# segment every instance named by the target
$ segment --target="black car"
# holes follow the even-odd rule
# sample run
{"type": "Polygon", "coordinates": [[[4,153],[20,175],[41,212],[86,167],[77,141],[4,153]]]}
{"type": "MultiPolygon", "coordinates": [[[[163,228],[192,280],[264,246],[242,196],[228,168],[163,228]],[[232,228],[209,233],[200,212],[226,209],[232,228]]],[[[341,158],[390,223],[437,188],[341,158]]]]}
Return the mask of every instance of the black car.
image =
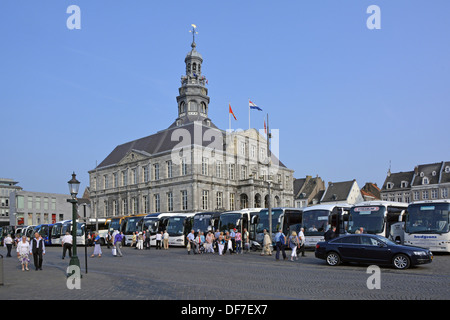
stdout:
{"type": "Polygon", "coordinates": [[[349,234],[328,241],[320,242],[316,244],[315,254],[316,258],[325,259],[328,265],[333,266],[339,265],[342,262],[352,262],[365,263],[379,265],[391,265],[398,269],[406,269],[411,266],[428,263],[432,263],[433,255],[429,250],[417,247],[399,245],[384,237],[370,234],[349,234]]]}

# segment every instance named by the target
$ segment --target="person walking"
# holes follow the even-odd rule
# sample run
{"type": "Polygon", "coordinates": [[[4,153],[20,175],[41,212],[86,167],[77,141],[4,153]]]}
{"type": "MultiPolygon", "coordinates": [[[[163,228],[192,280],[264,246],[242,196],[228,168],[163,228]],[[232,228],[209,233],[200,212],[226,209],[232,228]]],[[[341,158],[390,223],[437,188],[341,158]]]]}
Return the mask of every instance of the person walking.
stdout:
{"type": "Polygon", "coordinates": [[[161,232],[156,233],[156,249],[160,249],[161,251],[161,246],[163,234],[162,230],[161,232]]]}
{"type": "Polygon", "coordinates": [[[64,237],[63,237],[61,241],[63,248],[62,260],[63,259],[65,259],[67,249],[69,253],[69,257],[72,257],[72,252],[73,238],[71,234],[67,231],[66,232],[66,233],[64,237]]]}
{"type": "Polygon", "coordinates": [[[165,230],[163,236],[163,245],[165,250],[168,250],[169,246],[169,235],[167,231],[168,230],[165,230]]]}
{"type": "Polygon", "coordinates": [[[143,244],[144,240],[142,232],[139,232],[137,238],[137,243],[136,247],[138,250],[142,250],[143,248],[143,244]]]}
{"type": "Polygon", "coordinates": [[[279,260],[280,252],[281,251],[282,252],[283,260],[286,260],[285,246],[286,242],[286,236],[283,234],[281,229],[279,229],[279,230],[275,236],[276,250],[277,250],[276,255],[276,260],[279,260]]]}
{"type": "Polygon", "coordinates": [[[121,233],[117,233],[114,238],[114,245],[116,249],[116,256],[121,257],[123,257],[121,249],[122,247],[123,232],[119,232],[121,233]]]}
{"type": "Polygon", "coordinates": [[[243,244],[245,251],[245,253],[248,253],[250,249],[249,237],[249,233],[245,227],[243,230],[242,236],[243,240],[243,244]]]}
{"type": "Polygon", "coordinates": [[[30,252],[33,256],[34,264],[36,271],[38,270],[42,270],[43,257],[45,254],[45,246],[44,241],[38,232],[36,232],[34,237],[31,241],[30,246],[30,252]]]}
{"type": "Polygon", "coordinates": [[[195,255],[195,248],[194,241],[195,239],[194,230],[190,230],[192,231],[186,237],[188,242],[187,245],[188,254],[190,254],[190,252],[192,249],[195,255]]]}
{"type": "Polygon", "coordinates": [[[217,242],[218,248],[218,252],[220,256],[223,255],[223,252],[225,244],[225,239],[222,231],[221,233],[220,231],[219,236],[217,242]]]}
{"type": "Polygon", "coordinates": [[[242,235],[240,231],[238,230],[235,235],[236,251],[237,254],[242,254],[242,235]]]}
{"type": "Polygon", "coordinates": [[[305,254],[305,243],[304,228],[301,228],[299,233],[298,236],[300,240],[300,250],[302,254],[302,258],[303,257],[307,256],[305,254]]]}
{"type": "Polygon", "coordinates": [[[261,254],[262,255],[272,255],[272,241],[270,236],[266,229],[264,229],[263,234],[264,232],[263,244],[263,248],[261,254]]]}
{"type": "Polygon", "coordinates": [[[150,248],[150,242],[151,238],[150,231],[147,229],[145,232],[144,248],[147,250],[151,249],[150,248]]]}
{"type": "Polygon", "coordinates": [[[300,246],[300,240],[295,231],[292,231],[291,235],[289,238],[289,243],[288,241],[289,246],[292,251],[290,261],[298,260],[297,253],[297,248],[301,247],[300,246]]]}
{"type": "Polygon", "coordinates": [[[9,234],[5,237],[4,241],[4,245],[7,249],[7,253],[6,257],[11,257],[11,251],[13,244],[14,240],[12,238],[10,234],[9,234]]]}
{"type": "Polygon", "coordinates": [[[17,247],[16,252],[17,250],[17,256],[22,267],[22,271],[29,271],[28,264],[30,260],[29,259],[30,245],[28,241],[27,242],[27,238],[24,234],[24,236],[22,236],[22,240],[17,243],[17,247]]]}
{"type": "Polygon", "coordinates": [[[94,236],[94,240],[93,238],[94,246],[94,251],[91,257],[95,257],[93,256],[98,255],[99,259],[101,257],[102,253],[100,241],[100,237],[97,231],[96,233],[95,231],[94,236]]]}

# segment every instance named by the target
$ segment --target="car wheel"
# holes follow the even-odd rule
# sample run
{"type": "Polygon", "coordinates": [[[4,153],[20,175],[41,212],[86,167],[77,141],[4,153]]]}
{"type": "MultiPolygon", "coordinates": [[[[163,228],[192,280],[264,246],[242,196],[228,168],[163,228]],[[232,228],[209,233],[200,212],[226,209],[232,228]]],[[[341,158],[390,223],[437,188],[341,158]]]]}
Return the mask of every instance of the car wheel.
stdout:
{"type": "Polygon", "coordinates": [[[393,259],[393,264],[395,268],[400,269],[405,269],[409,268],[410,264],[410,260],[409,257],[404,254],[397,254],[393,259]]]}
{"type": "Polygon", "coordinates": [[[329,252],[326,257],[326,261],[328,265],[333,266],[339,265],[341,261],[339,254],[335,252],[329,252]]]}

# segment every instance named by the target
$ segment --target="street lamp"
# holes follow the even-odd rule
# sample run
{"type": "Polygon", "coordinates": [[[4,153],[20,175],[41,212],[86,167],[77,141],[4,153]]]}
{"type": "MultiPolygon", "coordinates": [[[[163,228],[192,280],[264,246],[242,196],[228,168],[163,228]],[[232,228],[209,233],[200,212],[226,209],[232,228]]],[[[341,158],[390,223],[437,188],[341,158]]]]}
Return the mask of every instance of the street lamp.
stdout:
{"type": "Polygon", "coordinates": [[[77,246],[76,242],[77,236],[77,199],[76,197],[78,193],[80,182],[76,179],[76,175],[74,172],[72,175],[72,179],[68,181],[69,189],[70,195],[71,193],[72,198],[66,201],[72,203],[72,229],[73,245],[72,256],[69,264],[70,266],[74,265],[80,268],[80,263],[77,254],[77,246]]]}

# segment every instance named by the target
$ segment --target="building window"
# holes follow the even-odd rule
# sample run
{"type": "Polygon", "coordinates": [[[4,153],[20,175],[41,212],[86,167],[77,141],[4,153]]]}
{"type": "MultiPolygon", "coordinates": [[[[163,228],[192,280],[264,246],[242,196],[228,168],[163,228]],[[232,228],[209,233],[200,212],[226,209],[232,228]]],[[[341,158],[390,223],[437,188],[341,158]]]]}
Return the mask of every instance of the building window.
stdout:
{"type": "Polygon", "coordinates": [[[137,168],[133,168],[131,171],[132,173],[132,184],[137,184],[138,179],[137,178],[137,168]]]}
{"type": "Polygon", "coordinates": [[[108,175],[104,175],[104,189],[108,189],[109,187],[108,175]]]}
{"type": "Polygon", "coordinates": [[[183,157],[181,161],[181,175],[183,176],[187,175],[187,164],[186,157],[183,157]]]}
{"type": "Polygon", "coordinates": [[[113,187],[116,188],[119,186],[118,181],[118,173],[113,173],[113,187]]]}
{"type": "Polygon", "coordinates": [[[104,203],[104,217],[107,217],[109,214],[109,204],[107,200],[105,200],[104,203]]]}
{"type": "Polygon", "coordinates": [[[386,186],[387,189],[392,189],[394,187],[394,183],[390,182],[388,182],[386,186]]]}
{"type": "Polygon", "coordinates": [[[128,202],[126,198],[122,200],[122,214],[124,215],[128,215],[128,202]]]}
{"type": "Polygon", "coordinates": [[[235,179],[235,164],[228,164],[228,179],[233,180],[235,179]]]}
{"type": "Polygon", "coordinates": [[[445,199],[448,198],[448,188],[442,188],[441,191],[441,198],[445,199]]]}
{"type": "Polygon", "coordinates": [[[117,200],[113,200],[113,209],[112,207],[113,211],[112,214],[114,215],[112,216],[117,216],[118,214],[117,200]]]}
{"type": "Polygon", "coordinates": [[[28,201],[28,209],[32,209],[33,207],[33,198],[29,196],[27,197],[28,201]]]}
{"type": "MultiPolygon", "coordinates": [[[[35,209],[40,210],[41,208],[41,199],[40,197],[36,197],[35,200],[35,209]]],[[[19,204],[17,207],[20,209],[19,204]]]]}
{"type": "Polygon", "coordinates": [[[51,201],[51,208],[52,210],[56,210],[56,198],[52,198],[51,201]]]}
{"type": "Polygon", "coordinates": [[[172,162],[173,161],[169,160],[166,162],[167,170],[167,178],[172,178],[173,174],[171,173],[173,172],[172,169],[172,162]]]}
{"type": "Polygon", "coordinates": [[[167,194],[167,209],[169,212],[173,211],[173,194],[174,193],[170,192],[168,193],[167,194]]]}
{"type": "Polygon", "coordinates": [[[202,209],[204,210],[208,210],[208,198],[209,194],[208,190],[203,190],[202,193],[202,209]]]}
{"type": "Polygon", "coordinates": [[[413,197],[414,201],[416,201],[420,199],[420,195],[419,191],[414,191],[413,193],[413,197]]]}
{"type": "Polygon", "coordinates": [[[222,161],[217,160],[216,163],[216,177],[218,178],[222,178],[222,161]]]}
{"type": "Polygon", "coordinates": [[[241,180],[243,180],[247,179],[247,166],[243,165],[241,165],[241,180]]]}
{"type": "Polygon", "coordinates": [[[407,188],[408,186],[408,182],[406,181],[402,181],[401,184],[401,188],[407,188]]]}
{"type": "Polygon", "coordinates": [[[160,204],[160,196],[159,194],[155,194],[154,197],[154,202],[155,212],[159,212],[161,211],[160,204]]]}
{"type": "MultiPolygon", "coordinates": [[[[160,179],[159,174],[159,164],[157,163],[156,162],[153,166],[153,178],[155,181],[160,179]]],[[[157,211],[159,211],[158,209],[157,211]]]]}
{"type": "Polygon", "coordinates": [[[424,190],[423,192],[422,190],[422,199],[424,200],[428,200],[429,198],[429,194],[428,190],[424,190]]]}
{"type": "Polygon", "coordinates": [[[121,182],[122,186],[127,186],[128,178],[127,170],[123,170],[121,174],[122,174],[122,180],[121,182]]]}
{"type": "Polygon", "coordinates": [[[235,210],[235,195],[234,193],[230,193],[229,196],[229,206],[230,210],[235,210]]]}
{"type": "Polygon", "coordinates": [[[149,177],[149,170],[148,166],[144,166],[143,169],[143,177],[144,181],[142,182],[148,182],[150,180],[149,177]]]}
{"type": "Polygon", "coordinates": [[[148,207],[148,196],[143,196],[143,209],[144,213],[148,213],[149,212],[148,207]]]}
{"type": "Polygon", "coordinates": [[[438,197],[438,189],[432,189],[431,192],[431,198],[433,199],[437,199],[438,197]]]}
{"type": "Polygon", "coordinates": [[[423,177],[422,182],[423,185],[428,185],[429,183],[429,179],[427,177],[423,177]]]}
{"type": "Polygon", "coordinates": [[[252,159],[256,159],[256,148],[257,150],[256,145],[251,145],[251,152],[250,154],[252,159]]]}
{"type": "Polygon", "coordinates": [[[204,157],[202,159],[202,175],[208,175],[208,158],[204,157]]]}
{"type": "Polygon", "coordinates": [[[216,195],[216,209],[221,209],[223,206],[223,192],[217,192],[216,195]]]}
{"type": "Polygon", "coordinates": [[[181,205],[182,203],[181,209],[184,210],[188,210],[188,199],[187,192],[188,191],[185,190],[181,191],[181,199],[182,197],[181,205]]]}

